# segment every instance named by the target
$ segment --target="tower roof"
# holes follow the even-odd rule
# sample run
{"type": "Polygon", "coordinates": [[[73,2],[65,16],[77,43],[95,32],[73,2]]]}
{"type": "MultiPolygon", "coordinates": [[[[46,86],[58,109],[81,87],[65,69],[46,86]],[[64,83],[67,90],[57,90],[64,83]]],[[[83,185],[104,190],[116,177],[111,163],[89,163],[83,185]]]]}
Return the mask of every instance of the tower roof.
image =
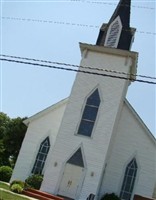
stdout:
{"type": "Polygon", "coordinates": [[[114,21],[116,17],[120,16],[122,23],[123,27],[125,27],[129,28],[130,26],[130,14],[131,0],[120,0],[119,5],[118,3],[117,7],[114,12],[108,24],[112,24],[110,23],[114,21]]]}
{"type": "Polygon", "coordinates": [[[131,4],[131,0],[120,0],[113,14],[108,23],[109,24],[103,24],[100,30],[96,45],[105,46],[121,49],[128,50],[130,50],[133,37],[135,30],[134,28],[130,28],[130,22],[131,4]]]}

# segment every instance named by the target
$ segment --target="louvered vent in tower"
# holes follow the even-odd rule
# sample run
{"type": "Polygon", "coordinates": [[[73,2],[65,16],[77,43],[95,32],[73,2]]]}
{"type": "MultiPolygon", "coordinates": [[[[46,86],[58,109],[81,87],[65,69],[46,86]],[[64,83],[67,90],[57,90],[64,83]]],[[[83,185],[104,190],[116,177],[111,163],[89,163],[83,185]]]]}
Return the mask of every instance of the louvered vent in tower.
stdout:
{"type": "Polygon", "coordinates": [[[104,46],[112,47],[117,48],[121,32],[122,28],[122,26],[121,21],[119,15],[110,25],[108,29],[106,38],[104,46]]]}

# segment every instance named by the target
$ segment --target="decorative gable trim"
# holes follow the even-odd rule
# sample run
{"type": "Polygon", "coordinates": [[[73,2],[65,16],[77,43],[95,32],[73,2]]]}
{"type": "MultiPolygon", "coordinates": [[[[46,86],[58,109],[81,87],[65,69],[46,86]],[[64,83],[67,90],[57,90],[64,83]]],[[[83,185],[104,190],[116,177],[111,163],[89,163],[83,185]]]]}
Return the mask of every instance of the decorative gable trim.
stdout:
{"type": "Polygon", "coordinates": [[[119,40],[121,33],[122,29],[122,25],[120,17],[118,16],[110,25],[108,29],[104,45],[105,46],[116,48],[117,48],[119,41],[119,40]]]}

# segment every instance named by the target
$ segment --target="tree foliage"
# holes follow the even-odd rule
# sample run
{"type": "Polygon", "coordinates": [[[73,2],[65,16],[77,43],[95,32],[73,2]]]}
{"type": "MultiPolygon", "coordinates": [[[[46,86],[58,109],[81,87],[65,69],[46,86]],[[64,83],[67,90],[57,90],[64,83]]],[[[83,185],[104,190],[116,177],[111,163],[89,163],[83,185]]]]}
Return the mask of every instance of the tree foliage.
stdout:
{"type": "Polygon", "coordinates": [[[26,184],[32,188],[37,189],[39,190],[42,182],[43,180],[43,175],[35,174],[31,175],[25,180],[25,182],[26,184]]]}
{"type": "Polygon", "coordinates": [[[109,193],[111,194],[107,193],[100,199],[103,200],[120,200],[120,198],[114,193],[109,193]]]}
{"type": "Polygon", "coordinates": [[[22,142],[24,138],[26,131],[27,128],[23,121],[25,119],[27,118],[22,118],[19,117],[11,119],[12,118],[8,117],[5,113],[0,112],[0,166],[14,164],[18,156],[22,142]],[[10,162],[11,160],[11,164],[10,162]]]}
{"type": "Polygon", "coordinates": [[[8,166],[1,166],[0,169],[0,181],[8,182],[10,180],[12,173],[12,168],[8,166]]]}
{"type": "Polygon", "coordinates": [[[11,191],[16,193],[21,194],[23,190],[23,189],[20,184],[13,184],[10,189],[11,191]]]}

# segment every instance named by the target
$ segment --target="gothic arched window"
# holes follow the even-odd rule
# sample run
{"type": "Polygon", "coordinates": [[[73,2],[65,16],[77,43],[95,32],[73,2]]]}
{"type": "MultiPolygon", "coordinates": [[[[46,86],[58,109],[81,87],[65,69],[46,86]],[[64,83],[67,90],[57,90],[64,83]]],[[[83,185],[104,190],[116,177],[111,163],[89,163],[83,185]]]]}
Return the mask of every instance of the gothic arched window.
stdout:
{"type": "Polygon", "coordinates": [[[83,135],[85,136],[89,136],[89,137],[91,136],[94,125],[97,115],[100,103],[100,98],[99,93],[97,88],[87,99],[85,107],[83,113],[82,117],[77,134],[83,135]]]}
{"type": "Polygon", "coordinates": [[[34,174],[42,174],[42,172],[47,156],[48,153],[50,148],[50,144],[49,137],[47,137],[41,144],[37,155],[36,158],[35,163],[33,167],[32,172],[34,174]]]}
{"type": "Polygon", "coordinates": [[[126,168],[123,182],[121,190],[120,195],[121,200],[130,200],[132,195],[133,190],[136,177],[138,167],[137,166],[136,160],[134,157],[129,164],[128,164],[126,168]]]}

